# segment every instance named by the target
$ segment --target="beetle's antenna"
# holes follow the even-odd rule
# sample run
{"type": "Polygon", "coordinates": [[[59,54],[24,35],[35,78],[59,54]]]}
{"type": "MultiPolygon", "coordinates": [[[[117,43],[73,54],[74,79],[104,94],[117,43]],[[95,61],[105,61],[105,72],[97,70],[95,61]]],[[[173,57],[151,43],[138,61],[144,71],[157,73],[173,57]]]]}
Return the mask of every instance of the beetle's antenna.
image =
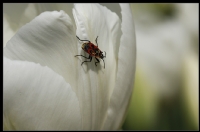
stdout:
{"type": "Polygon", "coordinates": [[[102,59],[104,63],[104,70],[105,68],[105,63],[103,59],[102,59]]]}
{"type": "Polygon", "coordinates": [[[97,44],[98,35],[96,39],[96,41],[95,39],[97,46],[98,48],[98,42],[97,44]]]}
{"type": "Polygon", "coordinates": [[[91,42],[88,40],[81,40],[77,35],[76,37],[81,41],[86,41],[91,42]]]}

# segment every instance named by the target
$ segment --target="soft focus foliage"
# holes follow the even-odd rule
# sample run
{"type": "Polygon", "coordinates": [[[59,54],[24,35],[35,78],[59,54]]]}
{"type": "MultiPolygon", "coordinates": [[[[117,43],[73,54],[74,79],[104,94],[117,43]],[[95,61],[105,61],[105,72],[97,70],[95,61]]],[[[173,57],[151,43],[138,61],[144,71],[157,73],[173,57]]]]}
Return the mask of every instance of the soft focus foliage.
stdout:
{"type": "Polygon", "coordinates": [[[198,89],[199,85],[198,80],[198,53],[199,55],[198,46],[198,38],[199,34],[198,27],[198,12],[199,8],[198,4],[132,4],[132,9],[134,17],[136,30],[137,50],[137,59],[136,78],[132,98],[127,117],[123,126],[123,130],[196,130],[199,128],[198,123],[199,119],[198,110],[198,96],[199,98],[198,89]]]}

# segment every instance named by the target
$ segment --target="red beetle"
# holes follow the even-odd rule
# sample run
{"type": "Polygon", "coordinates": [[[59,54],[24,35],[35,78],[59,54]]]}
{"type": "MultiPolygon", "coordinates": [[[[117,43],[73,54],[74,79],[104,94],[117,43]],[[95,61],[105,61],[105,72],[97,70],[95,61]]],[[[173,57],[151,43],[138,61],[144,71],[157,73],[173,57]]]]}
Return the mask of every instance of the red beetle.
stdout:
{"type": "Polygon", "coordinates": [[[106,57],[106,52],[104,51],[105,52],[105,56],[104,57],[103,52],[98,48],[98,44],[97,41],[98,35],[97,37],[95,41],[96,41],[97,46],[92,43],[88,40],[81,40],[77,35],[76,37],[81,41],[88,41],[82,44],[82,49],[89,54],[89,57],[87,58],[86,56],[80,55],[75,55],[75,57],[77,56],[81,56],[87,59],[88,59],[90,60],[88,61],[83,61],[81,65],[85,62],[90,62],[92,61],[92,57],[96,57],[94,58],[98,61],[97,62],[95,62],[95,64],[97,67],[97,63],[100,63],[99,58],[103,60],[104,64],[104,69],[105,67],[105,63],[103,59],[105,57],[106,57]]]}

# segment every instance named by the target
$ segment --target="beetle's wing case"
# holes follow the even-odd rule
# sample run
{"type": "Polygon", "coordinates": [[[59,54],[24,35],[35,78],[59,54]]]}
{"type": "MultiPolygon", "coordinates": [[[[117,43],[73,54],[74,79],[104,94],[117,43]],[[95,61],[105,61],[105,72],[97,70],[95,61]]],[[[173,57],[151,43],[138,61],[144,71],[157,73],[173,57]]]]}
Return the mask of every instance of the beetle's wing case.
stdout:
{"type": "Polygon", "coordinates": [[[83,43],[82,45],[82,49],[87,52],[89,48],[89,47],[88,43],[83,43]]]}

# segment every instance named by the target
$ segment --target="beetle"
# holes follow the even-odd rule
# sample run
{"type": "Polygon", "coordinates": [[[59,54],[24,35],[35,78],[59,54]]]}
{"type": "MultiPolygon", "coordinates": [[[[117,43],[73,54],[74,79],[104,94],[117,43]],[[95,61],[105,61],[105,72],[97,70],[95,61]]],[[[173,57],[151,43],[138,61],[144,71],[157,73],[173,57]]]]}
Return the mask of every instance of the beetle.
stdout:
{"type": "Polygon", "coordinates": [[[94,58],[98,61],[95,62],[96,67],[98,62],[99,63],[100,63],[99,59],[102,59],[104,63],[104,70],[105,68],[105,64],[104,59],[106,56],[106,52],[104,51],[105,52],[105,56],[104,56],[102,51],[98,48],[98,44],[97,41],[98,35],[97,37],[95,41],[96,41],[97,46],[92,43],[88,40],[81,40],[77,35],[76,37],[81,41],[88,41],[82,44],[82,48],[85,52],[89,54],[89,57],[88,57],[81,55],[75,55],[75,57],[80,56],[84,57],[85,58],[90,60],[88,61],[83,61],[81,65],[85,62],[90,62],[92,61],[92,57],[96,57],[94,58]]]}

